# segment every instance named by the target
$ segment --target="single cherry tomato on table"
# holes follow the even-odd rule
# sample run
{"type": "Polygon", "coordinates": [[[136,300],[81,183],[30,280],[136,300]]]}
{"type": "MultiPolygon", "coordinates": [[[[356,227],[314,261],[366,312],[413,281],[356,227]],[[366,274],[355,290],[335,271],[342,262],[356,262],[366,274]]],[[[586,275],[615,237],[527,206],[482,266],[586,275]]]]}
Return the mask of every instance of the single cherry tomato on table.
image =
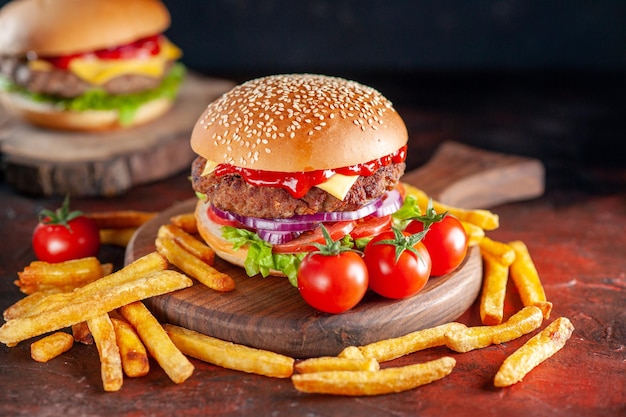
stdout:
{"type": "Polygon", "coordinates": [[[33,250],[39,260],[52,263],[56,263],[74,259],[97,255],[100,247],[99,229],[93,220],[85,216],[81,211],[69,211],[69,198],[66,197],[61,208],[55,211],[43,210],[40,214],[40,220],[33,232],[32,241],[33,250]]]}
{"type": "Polygon", "coordinates": [[[364,249],[364,259],[368,269],[369,277],[369,287],[375,292],[387,298],[399,299],[409,297],[419,292],[425,285],[429,279],[431,268],[431,262],[429,254],[421,240],[424,233],[410,234],[393,227],[392,231],[385,232],[372,239],[364,249]]]}
{"type": "Polygon", "coordinates": [[[433,209],[431,200],[424,216],[417,217],[408,224],[404,231],[411,233],[417,233],[427,229],[428,231],[422,241],[429,253],[432,261],[432,265],[431,276],[442,276],[452,271],[458,267],[466,256],[468,245],[468,239],[467,234],[463,226],[459,220],[446,212],[446,213],[439,214],[433,209]]]}
{"type": "Polygon", "coordinates": [[[316,244],[318,250],[310,253],[303,259],[298,269],[297,280],[300,293],[304,300],[311,306],[321,311],[334,314],[345,312],[355,306],[360,302],[368,288],[368,272],[364,261],[359,253],[341,247],[339,241],[333,241],[325,227],[321,225],[322,231],[326,240],[326,245],[316,244]]]}

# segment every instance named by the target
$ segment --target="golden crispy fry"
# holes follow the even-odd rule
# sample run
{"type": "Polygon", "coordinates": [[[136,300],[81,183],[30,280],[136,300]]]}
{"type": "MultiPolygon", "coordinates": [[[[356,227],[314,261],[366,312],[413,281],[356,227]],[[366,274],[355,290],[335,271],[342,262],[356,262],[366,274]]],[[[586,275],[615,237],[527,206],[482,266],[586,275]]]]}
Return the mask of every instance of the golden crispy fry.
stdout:
{"type": "Polygon", "coordinates": [[[103,244],[122,247],[126,247],[134,234],[138,228],[122,228],[120,229],[100,229],[99,232],[100,240],[101,244],[103,244]]]}
{"type": "Polygon", "coordinates": [[[84,322],[77,323],[71,326],[72,332],[73,337],[75,342],[81,343],[83,344],[90,345],[94,343],[93,337],[89,329],[87,322],[83,321],[84,322]]]}
{"type": "Polygon", "coordinates": [[[52,288],[50,289],[37,291],[26,296],[7,308],[3,313],[3,318],[7,321],[20,317],[27,314],[31,310],[40,302],[51,294],[58,293],[61,291],[57,289],[52,288]]]}
{"type": "Polygon", "coordinates": [[[484,325],[497,325],[501,323],[504,315],[504,304],[509,271],[509,267],[501,263],[489,254],[483,254],[483,281],[481,297],[479,306],[481,321],[484,325]]]}
{"type": "Polygon", "coordinates": [[[374,357],[357,359],[327,356],[325,357],[318,357],[307,359],[297,363],[294,369],[300,373],[322,372],[329,371],[376,371],[380,369],[378,361],[374,357]]]}
{"type": "MultiPolygon", "coordinates": [[[[7,321],[0,329],[0,342],[10,345],[14,345],[29,338],[63,328],[114,310],[129,303],[191,286],[193,282],[187,276],[171,270],[164,270],[155,272],[128,282],[118,283],[112,286],[102,286],[96,291],[86,288],[107,279],[107,277],[69,293],[57,294],[50,295],[47,299],[61,295],[64,298],[51,300],[51,307],[43,306],[39,312],[7,321]]],[[[39,304],[44,304],[45,300],[39,304]]]]}
{"type": "Polygon", "coordinates": [[[512,247],[506,243],[498,241],[493,240],[488,237],[484,237],[479,243],[481,254],[485,255],[486,254],[497,260],[500,263],[506,266],[511,265],[515,259],[515,253],[512,247]]]}
{"type": "Polygon", "coordinates": [[[232,291],[235,287],[235,281],[227,274],[219,271],[188,252],[171,239],[163,238],[157,238],[155,243],[158,252],[162,253],[175,266],[187,274],[195,278],[204,285],[217,291],[232,291]]]}
{"type": "Polygon", "coordinates": [[[194,331],[166,323],[164,327],[169,336],[178,348],[185,354],[200,360],[230,369],[272,377],[287,378],[293,374],[294,359],[277,353],[236,344],[202,334],[194,331]]]}
{"type": "Polygon", "coordinates": [[[480,227],[466,221],[460,221],[462,225],[465,230],[468,237],[468,246],[474,246],[478,244],[482,240],[485,235],[484,230],[480,227]]]}
{"type": "Polygon", "coordinates": [[[544,319],[549,319],[552,308],[552,303],[546,300],[546,296],[537,271],[526,245],[521,241],[508,242],[516,254],[516,259],[510,267],[510,271],[511,277],[520,295],[523,306],[529,306],[533,305],[539,307],[543,313],[544,319]]]}
{"type": "Polygon", "coordinates": [[[349,346],[345,348],[338,354],[338,357],[342,358],[357,359],[361,359],[365,358],[363,354],[360,349],[356,346],[349,346]]]}
{"type": "Polygon", "coordinates": [[[174,240],[181,247],[209,265],[213,264],[215,256],[215,251],[210,247],[182,229],[173,225],[164,225],[159,228],[157,238],[166,238],[174,240]]]}
{"type": "Polygon", "coordinates": [[[56,288],[62,291],[70,291],[76,288],[99,279],[112,269],[112,265],[104,269],[99,260],[93,256],[84,258],[55,263],[51,263],[40,261],[34,261],[18,274],[19,279],[15,283],[24,294],[31,294],[35,292],[51,288],[56,288]]]}
{"type": "Polygon", "coordinates": [[[90,213],[86,215],[95,221],[99,229],[116,229],[137,228],[149,220],[156,216],[157,212],[153,212],[130,210],[120,210],[118,211],[111,211],[90,213]]]}
{"type": "Polygon", "coordinates": [[[89,319],[87,323],[97,348],[99,354],[101,365],[101,376],[104,390],[108,392],[117,391],[122,388],[123,380],[123,376],[121,359],[119,349],[116,342],[116,337],[113,326],[108,314],[105,313],[89,319]]]}
{"type": "Polygon", "coordinates": [[[446,345],[444,336],[447,332],[467,328],[463,323],[451,322],[438,326],[422,330],[416,331],[400,337],[383,340],[359,347],[360,350],[364,357],[373,357],[379,362],[384,362],[415,352],[433,347],[446,345]]]}
{"type": "Polygon", "coordinates": [[[533,369],[538,365],[553,355],[562,348],[570,337],[574,329],[570,320],[564,317],[560,317],[550,324],[542,331],[530,339],[522,346],[509,356],[505,360],[496,374],[494,380],[495,387],[504,387],[512,385],[520,381],[533,369]]]}
{"type": "Polygon", "coordinates": [[[388,368],[377,371],[336,371],[296,374],[292,375],[292,381],[296,389],[302,392],[357,396],[368,396],[385,394],[409,390],[442,378],[450,374],[456,363],[455,359],[450,357],[442,357],[428,362],[392,368],[388,368]]]}
{"type": "Polygon", "coordinates": [[[119,312],[136,330],[151,356],[156,360],[165,372],[174,383],[179,384],[183,382],[193,374],[194,367],[191,363],[177,347],[172,341],[162,326],[144,305],[142,302],[134,302],[120,308],[119,312]]]}
{"type": "MultiPolygon", "coordinates": [[[[475,225],[484,230],[493,230],[499,228],[499,219],[498,215],[488,210],[476,209],[469,210],[456,207],[449,206],[437,201],[433,200],[433,207],[437,213],[442,213],[447,211],[461,221],[464,221],[475,225]]],[[[430,198],[425,192],[415,187],[408,184],[403,184],[405,188],[407,195],[412,195],[417,199],[417,203],[423,213],[425,212],[430,198]]]]}
{"type": "Polygon", "coordinates": [[[190,212],[191,213],[185,213],[174,216],[170,218],[170,223],[182,229],[186,232],[193,235],[198,233],[197,225],[194,213],[190,212]]]}
{"type": "Polygon", "coordinates": [[[129,323],[124,320],[116,318],[111,318],[115,332],[117,344],[119,348],[124,372],[129,377],[137,377],[146,375],[149,371],[149,360],[147,351],[135,329],[129,323]]]}
{"type": "Polygon", "coordinates": [[[74,340],[70,334],[63,332],[56,332],[32,343],[30,347],[32,359],[39,362],[46,362],[56,357],[69,350],[73,345],[74,340]]]}
{"type": "Polygon", "coordinates": [[[500,344],[515,339],[540,327],[543,319],[541,311],[539,308],[532,306],[530,307],[525,307],[500,325],[490,326],[478,326],[452,331],[445,334],[446,346],[457,352],[467,352],[472,350],[489,346],[493,344],[500,344]]]}

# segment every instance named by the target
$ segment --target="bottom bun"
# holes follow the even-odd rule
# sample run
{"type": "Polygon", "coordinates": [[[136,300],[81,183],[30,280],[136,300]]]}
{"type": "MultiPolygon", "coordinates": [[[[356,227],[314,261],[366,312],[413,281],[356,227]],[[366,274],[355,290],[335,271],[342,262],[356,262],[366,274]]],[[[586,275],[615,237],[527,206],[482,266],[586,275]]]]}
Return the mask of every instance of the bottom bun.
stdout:
{"type": "MultiPolygon", "coordinates": [[[[244,267],[248,251],[246,247],[242,247],[237,250],[233,249],[233,244],[221,237],[221,226],[210,220],[207,214],[207,210],[210,204],[199,199],[195,209],[195,217],[199,234],[204,240],[215,252],[217,256],[226,261],[237,266],[244,267]]],[[[270,274],[276,276],[285,276],[282,272],[270,270],[270,274]]]]}
{"type": "Polygon", "coordinates": [[[63,130],[88,131],[108,130],[132,127],[146,123],[155,119],[169,110],[173,104],[172,100],[164,98],[151,101],[141,106],[137,111],[133,120],[130,124],[121,125],[119,121],[119,112],[115,110],[100,110],[72,111],[58,110],[52,104],[36,102],[23,97],[18,94],[5,92],[0,95],[0,99],[4,107],[17,117],[30,123],[39,126],[52,129],[63,130]]]}

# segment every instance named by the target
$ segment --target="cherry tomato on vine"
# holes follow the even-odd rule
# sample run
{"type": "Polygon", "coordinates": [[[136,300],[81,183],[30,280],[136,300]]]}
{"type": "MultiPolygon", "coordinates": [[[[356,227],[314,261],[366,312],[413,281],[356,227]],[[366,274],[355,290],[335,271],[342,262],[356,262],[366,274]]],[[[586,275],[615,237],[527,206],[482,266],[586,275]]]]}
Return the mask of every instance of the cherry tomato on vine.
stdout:
{"type": "Polygon", "coordinates": [[[49,210],[43,210],[40,214],[40,220],[33,232],[32,241],[33,250],[39,260],[52,263],[56,263],[74,259],[97,255],[100,247],[99,229],[93,220],[85,216],[81,211],[69,211],[69,199],[66,198],[61,208],[53,212],[49,210]]]}
{"type": "Polygon", "coordinates": [[[399,299],[409,297],[419,292],[425,285],[429,279],[431,268],[431,262],[429,254],[421,240],[423,234],[410,234],[395,228],[391,231],[385,232],[377,236],[369,242],[364,251],[364,259],[368,269],[369,277],[369,287],[375,292],[387,298],[399,299]]]}
{"type": "Polygon", "coordinates": [[[360,302],[368,288],[368,272],[364,261],[360,254],[354,251],[342,248],[339,241],[333,241],[326,229],[321,226],[326,241],[326,245],[316,244],[318,250],[310,253],[303,259],[299,267],[297,277],[299,291],[304,300],[311,306],[321,311],[334,314],[345,312],[355,306],[360,302]]]}
{"type": "Polygon", "coordinates": [[[441,214],[437,214],[430,204],[425,215],[418,217],[410,222],[404,230],[410,233],[418,233],[428,227],[428,231],[422,241],[429,253],[432,260],[432,265],[431,276],[439,276],[447,274],[457,268],[465,258],[468,246],[468,239],[466,231],[460,221],[456,218],[446,213],[441,214]]]}

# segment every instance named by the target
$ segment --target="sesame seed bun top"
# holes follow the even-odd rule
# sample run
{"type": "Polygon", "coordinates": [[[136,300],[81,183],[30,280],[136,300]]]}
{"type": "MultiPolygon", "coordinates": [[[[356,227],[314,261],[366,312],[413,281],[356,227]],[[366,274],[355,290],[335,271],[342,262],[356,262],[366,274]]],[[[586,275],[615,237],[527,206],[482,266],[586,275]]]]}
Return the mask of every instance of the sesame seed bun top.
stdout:
{"type": "Polygon", "coordinates": [[[197,121],[191,136],[191,148],[198,154],[209,160],[252,169],[286,172],[298,172],[342,167],[370,161],[391,154],[407,143],[408,137],[406,126],[389,101],[373,88],[341,78],[309,74],[290,74],[269,76],[249,81],[234,88],[209,105],[197,121]]]}
{"type": "Polygon", "coordinates": [[[89,51],[122,45],[149,36],[161,33],[170,26],[170,15],[164,4],[157,0],[17,0],[5,5],[0,11],[0,54],[21,55],[32,52],[42,56],[56,56],[89,51]]]}

